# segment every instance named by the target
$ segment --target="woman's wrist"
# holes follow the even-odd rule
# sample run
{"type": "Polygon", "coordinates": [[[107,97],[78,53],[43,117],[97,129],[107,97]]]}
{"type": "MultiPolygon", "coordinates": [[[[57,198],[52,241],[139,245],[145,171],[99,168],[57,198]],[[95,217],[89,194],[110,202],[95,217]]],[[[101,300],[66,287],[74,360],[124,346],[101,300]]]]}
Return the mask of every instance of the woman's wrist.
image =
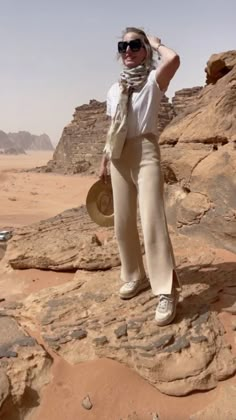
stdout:
{"type": "Polygon", "coordinates": [[[148,36],[148,39],[152,48],[157,51],[158,51],[159,47],[162,45],[163,45],[160,38],[153,36],[148,36]]]}

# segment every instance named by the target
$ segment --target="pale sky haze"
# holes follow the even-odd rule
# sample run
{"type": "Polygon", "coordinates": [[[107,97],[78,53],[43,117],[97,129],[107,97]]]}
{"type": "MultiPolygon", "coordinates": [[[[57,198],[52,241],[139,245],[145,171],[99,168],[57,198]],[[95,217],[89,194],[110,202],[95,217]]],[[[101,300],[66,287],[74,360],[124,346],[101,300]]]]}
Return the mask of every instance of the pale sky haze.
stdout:
{"type": "Polygon", "coordinates": [[[185,87],[203,85],[205,81],[204,67],[211,54],[229,50],[236,49],[236,0],[200,0],[196,1],[186,0],[126,0],[93,0],[0,0],[0,52],[1,56],[0,75],[0,129],[6,132],[29,131],[33,134],[47,133],[55,145],[59,141],[63,128],[71,121],[75,107],[94,99],[104,101],[110,85],[117,80],[121,67],[116,57],[117,43],[123,29],[127,26],[141,27],[149,34],[156,35],[161,38],[163,43],[177,51],[181,58],[181,66],[167,91],[167,96],[172,97],[175,91],[185,87]]]}

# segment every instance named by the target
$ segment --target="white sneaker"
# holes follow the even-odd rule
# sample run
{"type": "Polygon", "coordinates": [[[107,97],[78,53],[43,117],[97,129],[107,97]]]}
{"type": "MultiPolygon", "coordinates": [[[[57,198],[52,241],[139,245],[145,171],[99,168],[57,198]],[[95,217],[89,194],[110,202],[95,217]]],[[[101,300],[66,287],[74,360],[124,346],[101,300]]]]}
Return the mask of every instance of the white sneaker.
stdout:
{"type": "Polygon", "coordinates": [[[156,309],[155,320],[159,326],[164,326],[169,324],[174,320],[176,313],[176,309],[178,301],[178,294],[176,290],[173,294],[164,294],[160,295],[158,305],[156,309]]]}
{"type": "Polygon", "coordinates": [[[119,291],[120,298],[125,299],[129,299],[135,296],[140,292],[149,288],[150,286],[150,284],[147,278],[145,276],[145,278],[134,281],[130,281],[123,284],[119,291]]]}

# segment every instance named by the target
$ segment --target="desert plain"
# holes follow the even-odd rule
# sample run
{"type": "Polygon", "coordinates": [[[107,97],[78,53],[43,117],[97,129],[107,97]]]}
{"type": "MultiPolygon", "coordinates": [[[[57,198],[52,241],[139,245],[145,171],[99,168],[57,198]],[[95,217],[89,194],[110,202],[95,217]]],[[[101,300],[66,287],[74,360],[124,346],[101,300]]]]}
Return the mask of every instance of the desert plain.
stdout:
{"type": "MultiPolygon", "coordinates": [[[[25,418],[29,420],[170,420],[187,420],[198,411],[212,407],[220,400],[224,388],[229,385],[236,387],[236,376],[219,383],[215,389],[204,392],[195,392],[187,396],[177,397],[164,395],[130,368],[114,360],[103,358],[88,362],[71,365],[50,348],[43,341],[38,330],[32,333],[40,344],[44,345],[53,360],[51,382],[44,387],[40,396],[40,402],[25,418]],[[92,403],[92,407],[89,411],[83,407],[82,402],[88,395],[92,403]]],[[[29,171],[29,169],[45,165],[52,156],[52,152],[36,152],[15,156],[0,155],[0,186],[1,190],[0,207],[0,229],[15,228],[31,224],[57,215],[65,210],[80,206],[85,203],[87,191],[96,179],[96,176],[64,175],[29,171]]],[[[74,273],[37,270],[38,269],[15,270],[0,266],[0,306],[4,303],[23,299],[31,294],[50,287],[63,284],[73,279],[74,273]]],[[[218,315],[226,331],[226,339],[236,357],[236,336],[232,329],[232,314],[223,311],[218,315]]],[[[236,255],[228,251],[217,249],[215,251],[225,263],[236,263],[236,255]]],[[[203,416],[202,420],[209,419],[228,420],[227,417],[220,419],[214,410],[203,416]]]]}

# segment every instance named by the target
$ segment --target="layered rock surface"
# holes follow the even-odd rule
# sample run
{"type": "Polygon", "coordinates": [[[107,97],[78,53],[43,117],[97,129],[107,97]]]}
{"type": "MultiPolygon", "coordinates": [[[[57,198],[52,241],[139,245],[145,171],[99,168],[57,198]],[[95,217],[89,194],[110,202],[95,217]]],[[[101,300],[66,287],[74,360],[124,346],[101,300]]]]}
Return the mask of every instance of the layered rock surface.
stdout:
{"type": "MultiPolygon", "coordinates": [[[[235,211],[236,205],[235,197],[236,177],[236,150],[234,145],[236,128],[236,52],[231,52],[220,55],[225,62],[230,58],[231,70],[225,75],[219,78],[214,84],[210,84],[202,89],[195,98],[195,102],[173,120],[166,128],[160,137],[163,163],[171,175],[171,180],[166,182],[172,183],[167,189],[167,211],[169,215],[169,221],[176,230],[189,236],[196,235],[200,236],[215,246],[221,246],[236,253],[236,215],[235,211]]],[[[209,61],[207,71],[211,72],[215,57],[214,55],[209,61]]]]}
{"type": "MultiPolygon", "coordinates": [[[[212,250],[195,241],[177,237],[173,240],[178,249],[177,258],[178,270],[183,286],[176,320],[172,325],[165,327],[157,327],[154,321],[157,298],[148,290],[129,301],[121,301],[117,293],[120,285],[119,270],[114,268],[108,271],[90,272],[78,270],[72,281],[31,295],[14,308],[9,307],[4,310],[6,315],[19,319],[23,328],[33,331],[39,328],[44,341],[53,350],[70,363],[74,364],[100,357],[109,357],[130,366],[162,392],[170,395],[181,396],[197,390],[208,390],[216,387],[218,382],[232,376],[236,370],[236,360],[224,337],[225,332],[214,308],[214,303],[225,294],[234,302],[236,285],[232,265],[225,266],[212,250]],[[185,251],[190,248],[191,243],[191,255],[185,251]]],[[[90,256],[94,252],[90,249],[90,256]]]]}
{"type": "MultiPolygon", "coordinates": [[[[227,57],[230,57],[230,69],[227,74],[217,80],[214,84],[210,84],[203,88],[198,94],[196,100],[174,119],[168,126],[162,134],[160,140],[160,144],[188,144],[194,143],[222,145],[236,140],[236,117],[235,119],[236,108],[236,51],[217,55],[217,60],[221,57],[224,62],[227,63],[227,57]]],[[[210,72],[215,63],[214,56],[209,60],[207,71],[210,72]]]]}
{"type": "Polygon", "coordinates": [[[104,229],[98,227],[90,219],[84,206],[80,206],[82,207],[69,210],[53,218],[32,225],[28,225],[14,230],[13,238],[8,243],[7,250],[3,262],[6,261],[15,269],[25,269],[29,268],[48,269],[58,271],[75,271],[78,269],[93,270],[108,269],[120,264],[117,246],[112,228],[108,228],[104,237],[104,229]]]}
{"type": "Polygon", "coordinates": [[[185,395],[195,390],[206,390],[216,387],[218,381],[233,375],[236,369],[236,361],[230,348],[224,340],[224,330],[212,306],[224,293],[231,296],[231,303],[227,310],[234,312],[235,290],[236,286],[233,266],[221,264],[221,259],[203,242],[170,232],[176,253],[178,270],[183,286],[176,322],[164,328],[156,327],[154,317],[157,299],[150,290],[145,292],[128,302],[121,301],[117,292],[119,288],[119,270],[115,268],[119,263],[118,252],[111,228],[106,231],[98,229],[86,219],[83,207],[63,213],[55,218],[16,230],[8,245],[2,264],[8,263],[14,268],[27,268],[34,267],[46,269],[77,271],[73,280],[69,283],[31,295],[19,305],[5,308],[5,316],[13,316],[21,322],[22,328],[32,330],[39,327],[44,340],[50,348],[71,363],[76,363],[101,357],[113,358],[131,367],[164,393],[171,395],[185,395]]]}
{"type": "Polygon", "coordinates": [[[50,368],[52,363],[51,359],[44,349],[38,344],[36,340],[27,334],[20,326],[14,317],[6,315],[7,309],[14,312],[21,304],[10,304],[5,310],[0,312],[0,329],[1,333],[0,338],[0,418],[5,419],[24,419],[26,415],[30,410],[38,405],[39,397],[41,389],[50,381],[50,368]]]}

